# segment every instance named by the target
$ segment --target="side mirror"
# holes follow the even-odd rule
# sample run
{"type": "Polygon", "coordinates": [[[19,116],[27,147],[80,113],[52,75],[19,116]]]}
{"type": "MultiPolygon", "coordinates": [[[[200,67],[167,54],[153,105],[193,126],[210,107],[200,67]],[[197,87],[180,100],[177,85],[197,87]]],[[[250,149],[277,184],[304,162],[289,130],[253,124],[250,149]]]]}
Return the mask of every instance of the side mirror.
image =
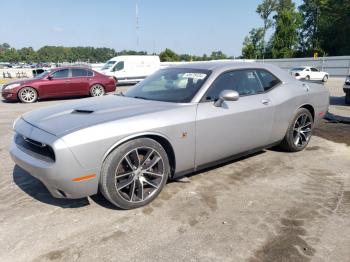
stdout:
{"type": "Polygon", "coordinates": [[[52,80],[53,78],[50,74],[47,78],[48,80],[52,80]]]}
{"type": "Polygon", "coordinates": [[[214,104],[217,107],[221,107],[224,101],[237,101],[239,98],[239,93],[237,91],[231,90],[224,90],[220,93],[219,98],[214,104]]]}

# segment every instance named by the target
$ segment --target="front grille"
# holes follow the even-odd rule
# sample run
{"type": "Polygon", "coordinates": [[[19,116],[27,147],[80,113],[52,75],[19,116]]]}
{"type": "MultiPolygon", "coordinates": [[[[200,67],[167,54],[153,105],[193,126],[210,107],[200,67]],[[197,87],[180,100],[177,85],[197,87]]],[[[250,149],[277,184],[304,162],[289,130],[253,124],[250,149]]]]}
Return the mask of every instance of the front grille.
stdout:
{"type": "Polygon", "coordinates": [[[49,146],[38,141],[31,139],[25,137],[19,134],[15,134],[15,141],[16,145],[20,147],[22,151],[38,159],[48,162],[54,162],[55,160],[55,155],[53,149],[49,146]]]}

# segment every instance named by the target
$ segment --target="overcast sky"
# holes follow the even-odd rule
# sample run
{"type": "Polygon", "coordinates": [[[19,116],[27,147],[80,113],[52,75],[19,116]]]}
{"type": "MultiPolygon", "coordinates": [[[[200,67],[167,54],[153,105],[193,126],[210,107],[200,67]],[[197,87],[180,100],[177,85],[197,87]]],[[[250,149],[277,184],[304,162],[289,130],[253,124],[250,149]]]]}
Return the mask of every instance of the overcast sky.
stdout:
{"type": "MultiPolygon", "coordinates": [[[[205,53],[209,54],[214,50],[220,50],[229,55],[241,55],[242,41],[252,27],[262,26],[262,21],[255,11],[261,0],[247,0],[243,1],[223,0],[208,1],[196,0],[103,0],[96,1],[78,0],[42,1],[37,0],[11,0],[1,2],[0,42],[6,42],[17,48],[31,46],[35,49],[48,45],[112,47],[118,51],[124,49],[137,50],[136,15],[136,2],[138,3],[139,23],[139,50],[145,50],[149,52],[159,52],[167,47],[179,53],[187,53],[201,55],[205,53]]],[[[296,0],[298,4],[302,1],[296,0]]]]}

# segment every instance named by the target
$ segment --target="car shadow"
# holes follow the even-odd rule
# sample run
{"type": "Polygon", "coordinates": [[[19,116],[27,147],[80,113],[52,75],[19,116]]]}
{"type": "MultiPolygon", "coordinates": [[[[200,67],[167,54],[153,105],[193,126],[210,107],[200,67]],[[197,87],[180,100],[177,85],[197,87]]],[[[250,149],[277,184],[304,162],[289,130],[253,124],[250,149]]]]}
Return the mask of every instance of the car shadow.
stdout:
{"type": "Polygon", "coordinates": [[[102,194],[103,193],[98,192],[96,195],[90,196],[90,198],[93,202],[102,207],[105,208],[113,210],[126,211],[126,210],[120,208],[116,206],[115,206],[108,201],[102,194]]]}
{"type": "Polygon", "coordinates": [[[64,208],[78,208],[83,207],[89,205],[89,201],[88,198],[76,199],[64,199],[54,198],[40,181],[34,177],[17,165],[13,169],[13,179],[15,184],[24,192],[33,198],[43,203],[64,208]]]}
{"type": "MultiPolygon", "coordinates": [[[[126,211],[122,209],[117,207],[112,204],[100,193],[89,197],[90,198],[74,199],[64,199],[54,198],[49,192],[46,188],[41,181],[32,176],[26,171],[20,167],[16,165],[13,171],[13,179],[16,185],[24,192],[33,198],[43,203],[64,208],[80,208],[85,206],[90,205],[89,199],[101,207],[113,210],[126,211]]],[[[171,179],[166,183],[190,183],[190,181],[185,181],[181,180],[186,177],[190,178],[190,177],[198,175],[209,171],[215,169],[228,165],[259,155],[266,153],[266,150],[262,150],[246,156],[225,161],[222,163],[187,174],[183,176],[178,177],[175,179],[171,179]]]]}
{"type": "Polygon", "coordinates": [[[233,164],[240,161],[247,159],[266,153],[266,150],[262,150],[254,153],[249,154],[241,157],[235,158],[237,157],[232,158],[222,162],[222,163],[205,168],[186,174],[182,176],[177,177],[174,179],[170,179],[168,183],[190,183],[187,181],[184,182],[182,179],[187,177],[188,178],[216,169],[223,167],[227,165],[233,164]]]}

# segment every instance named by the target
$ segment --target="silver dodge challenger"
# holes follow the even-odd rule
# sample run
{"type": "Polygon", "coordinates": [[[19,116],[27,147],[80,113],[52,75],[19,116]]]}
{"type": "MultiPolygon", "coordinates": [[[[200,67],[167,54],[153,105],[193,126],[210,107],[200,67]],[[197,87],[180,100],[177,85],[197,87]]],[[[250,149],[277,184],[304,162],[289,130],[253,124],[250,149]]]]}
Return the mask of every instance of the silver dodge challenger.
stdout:
{"type": "Polygon", "coordinates": [[[303,150],[310,140],[314,126],[327,112],[329,104],[329,93],[323,85],[297,81],[286,72],[272,65],[255,63],[225,62],[221,61],[184,64],[159,70],[123,94],[92,98],[69,102],[24,114],[14,122],[15,135],[10,148],[10,153],[15,163],[41,181],[55,198],[81,198],[101,192],[111,203],[123,209],[131,209],[146,205],[156,198],[168,180],[264,149],[278,145],[287,151],[294,152],[303,150]]]}

